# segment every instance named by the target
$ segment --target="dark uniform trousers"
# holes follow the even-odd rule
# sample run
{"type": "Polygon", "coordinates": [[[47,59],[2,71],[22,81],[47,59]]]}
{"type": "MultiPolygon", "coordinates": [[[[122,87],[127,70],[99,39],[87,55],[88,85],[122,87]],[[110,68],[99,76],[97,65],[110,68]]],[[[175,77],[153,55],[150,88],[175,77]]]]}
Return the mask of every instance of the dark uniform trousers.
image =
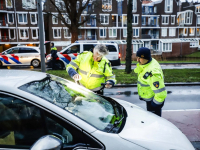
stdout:
{"type": "Polygon", "coordinates": [[[152,101],[148,101],[150,102],[146,102],[147,110],[161,117],[162,113],[162,108],[164,104],[164,102],[160,105],[158,105],[154,103],[154,105],[152,105],[152,101]]]}

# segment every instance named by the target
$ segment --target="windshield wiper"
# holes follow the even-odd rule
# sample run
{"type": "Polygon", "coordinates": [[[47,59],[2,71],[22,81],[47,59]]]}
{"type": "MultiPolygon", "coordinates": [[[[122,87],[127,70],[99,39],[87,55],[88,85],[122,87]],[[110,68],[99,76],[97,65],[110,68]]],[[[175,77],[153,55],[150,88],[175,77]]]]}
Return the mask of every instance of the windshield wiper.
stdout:
{"type": "Polygon", "coordinates": [[[124,115],[119,121],[115,121],[113,125],[107,133],[109,133],[112,129],[113,131],[113,128],[117,127],[124,118],[124,115]]]}

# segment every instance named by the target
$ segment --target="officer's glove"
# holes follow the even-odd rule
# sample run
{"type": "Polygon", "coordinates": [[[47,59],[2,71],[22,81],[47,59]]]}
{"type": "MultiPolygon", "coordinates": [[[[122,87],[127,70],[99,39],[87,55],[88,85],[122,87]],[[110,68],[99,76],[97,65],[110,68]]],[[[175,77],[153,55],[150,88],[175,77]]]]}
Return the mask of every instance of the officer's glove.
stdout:
{"type": "Polygon", "coordinates": [[[111,88],[113,84],[111,82],[107,81],[105,84],[105,88],[111,88]]]}
{"type": "Polygon", "coordinates": [[[76,74],[72,77],[76,83],[83,78],[78,74],[76,74]]]}

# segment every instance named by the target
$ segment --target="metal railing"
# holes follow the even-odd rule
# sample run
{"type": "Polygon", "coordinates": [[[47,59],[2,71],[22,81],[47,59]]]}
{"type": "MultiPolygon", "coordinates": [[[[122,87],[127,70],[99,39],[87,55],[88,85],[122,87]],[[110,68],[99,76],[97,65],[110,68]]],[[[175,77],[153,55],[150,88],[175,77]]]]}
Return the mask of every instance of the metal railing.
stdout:
{"type": "Polygon", "coordinates": [[[142,26],[145,27],[143,26],[148,27],[159,27],[159,24],[148,23],[146,22],[142,22],[142,26]]]}
{"type": "Polygon", "coordinates": [[[87,36],[89,35],[84,36],[86,35],[79,35],[78,38],[80,40],[97,40],[97,36],[95,35],[87,36]]]}
{"type": "Polygon", "coordinates": [[[8,26],[7,22],[4,20],[0,20],[0,26],[8,26]]]}
{"type": "Polygon", "coordinates": [[[159,34],[142,34],[142,38],[145,39],[158,39],[159,38],[159,34]]]}
{"type": "Polygon", "coordinates": [[[155,13],[154,12],[150,12],[142,11],[142,15],[154,15],[155,13]]]}
{"type": "Polygon", "coordinates": [[[9,41],[9,36],[1,36],[1,42],[9,42],[10,40],[9,41]]]}

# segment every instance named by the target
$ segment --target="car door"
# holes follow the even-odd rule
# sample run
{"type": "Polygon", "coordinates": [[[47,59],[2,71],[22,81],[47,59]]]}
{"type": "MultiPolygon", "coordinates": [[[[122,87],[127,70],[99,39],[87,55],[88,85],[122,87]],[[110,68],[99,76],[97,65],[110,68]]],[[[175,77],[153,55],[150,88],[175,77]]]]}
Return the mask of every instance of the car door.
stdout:
{"type": "Polygon", "coordinates": [[[70,61],[75,59],[76,57],[80,52],[80,44],[75,44],[77,45],[72,45],[67,49],[63,52],[62,51],[61,56],[59,56],[60,59],[64,61],[64,62],[68,64],[70,61]]]}
{"type": "Polygon", "coordinates": [[[20,62],[24,65],[30,65],[30,63],[32,59],[32,58],[30,54],[30,48],[26,47],[20,47],[18,54],[20,62]]]}
{"type": "Polygon", "coordinates": [[[11,48],[4,52],[0,55],[0,60],[3,64],[4,65],[8,66],[13,65],[18,65],[22,64],[19,59],[19,54],[18,56],[19,49],[18,47],[15,47],[11,48]]]}
{"type": "MultiPolygon", "coordinates": [[[[28,149],[40,138],[45,135],[54,135],[58,137],[62,136],[64,140],[63,146],[63,150],[70,150],[74,149],[78,150],[89,149],[105,149],[103,145],[96,139],[89,134],[82,130],[81,128],[66,120],[61,119],[61,116],[56,116],[55,113],[48,111],[40,106],[40,107],[34,105],[27,100],[18,97],[20,96],[13,96],[13,95],[1,92],[0,95],[0,149],[13,149],[17,150],[24,149],[28,149]]],[[[50,143],[45,143],[48,144],[50,143]]]]}

